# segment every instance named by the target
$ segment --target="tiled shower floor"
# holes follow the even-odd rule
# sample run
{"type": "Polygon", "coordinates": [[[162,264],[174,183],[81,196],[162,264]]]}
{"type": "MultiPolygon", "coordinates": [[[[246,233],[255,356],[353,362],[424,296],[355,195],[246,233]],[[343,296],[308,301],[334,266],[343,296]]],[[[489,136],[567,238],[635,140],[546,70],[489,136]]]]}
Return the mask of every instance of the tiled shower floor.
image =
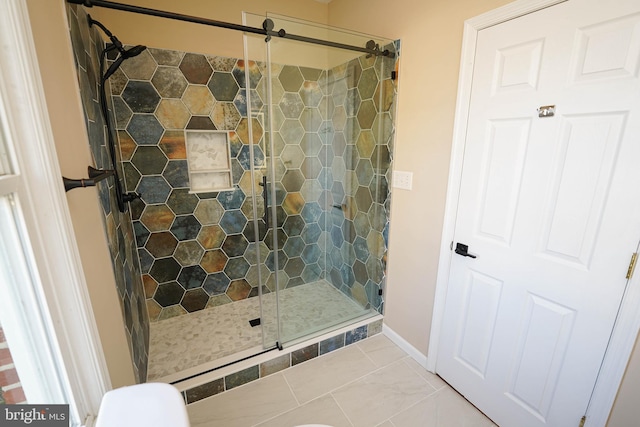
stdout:
{"type": "MultiPolygon", "coordinates": [[[[262,327],[250,327],[249,321],[260,316],[259,298],[248,299],[153,323],[151,329],[148,381],[155,381],[191,368],[207,364],[243,351],[255,348],[259,350],[262,345],[262,327]]],[[[340,322],[363,315],[367,312],[358,304],[347,297],[327,282],[322,280],[281,291],[279,302],[280,307],[282,332],[284,339],[292,339],[313,328],[322,329],[335,325],[340,322]]],[[[275,337],[275,292],[263,297],[265,332],[268,337],[275,337]]]]}

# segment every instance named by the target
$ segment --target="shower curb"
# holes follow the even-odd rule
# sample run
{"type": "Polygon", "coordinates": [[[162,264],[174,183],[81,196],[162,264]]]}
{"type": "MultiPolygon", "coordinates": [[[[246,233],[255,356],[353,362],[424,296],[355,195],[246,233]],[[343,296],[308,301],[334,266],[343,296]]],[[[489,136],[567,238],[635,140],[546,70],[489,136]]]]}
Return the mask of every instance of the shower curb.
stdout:
{"type": "Polygon", "coordinates": [[[231,372],[202,374],[201,383],[196,385],[193,380],[181,386],[180,383],[173,384],[180,390],[186,405],[188,405],[254,381],[347,346],[382,332],[383,326],[383,316],[376,316],[371,318],[326,334],[282,350],[265,353],[253,359],[259,358],[259,362],[249,359],[240,363],[231,372]]]}

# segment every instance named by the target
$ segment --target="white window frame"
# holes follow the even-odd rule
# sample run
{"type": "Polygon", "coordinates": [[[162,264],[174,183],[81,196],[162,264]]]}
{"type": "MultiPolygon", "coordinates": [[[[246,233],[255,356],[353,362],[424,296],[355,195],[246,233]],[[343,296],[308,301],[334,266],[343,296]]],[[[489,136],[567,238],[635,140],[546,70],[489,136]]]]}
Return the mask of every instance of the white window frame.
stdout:
{"type": "Polygon", "coordinates": [[[103,394],[112,388],[91,306],[63,186],[47,109],[25,0],[1,0],[0,6],[0,123],[6,126],[4,134],[14,174],[0,178],[0,196],[13,193],[19,201],[17,208],[26,236],[21,236],[31,272],[33,287],[15,287],[12,298],[1,298],[0,308],[3,312],[3,325],[27,399],[31,403],[60,403],[61,398],[71,405],[72,416],[85,426],[93,426],[103,394]],[[56,374],[43,378],[37,373],[54,368],[56,374]],[[44,335],[49,342],[41,342],[44,335]]]}

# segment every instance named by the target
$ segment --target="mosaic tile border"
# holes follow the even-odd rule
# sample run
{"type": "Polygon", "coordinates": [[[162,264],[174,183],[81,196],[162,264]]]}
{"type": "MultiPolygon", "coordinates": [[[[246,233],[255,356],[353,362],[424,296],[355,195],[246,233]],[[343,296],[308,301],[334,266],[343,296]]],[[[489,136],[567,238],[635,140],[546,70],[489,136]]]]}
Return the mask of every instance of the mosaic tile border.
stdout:
{"type": "Polygon", "coordinates": [[[273,358],[261,363],[248,367],[186,390],[182,391],[183,399],[187,405],[230,390],[237,387],[281,371],[352,344],[382,332],[383,319],[377,319],[372,322],[308,345],[299,349],[291,351],[287,354],[275,353],[273,358]]]}

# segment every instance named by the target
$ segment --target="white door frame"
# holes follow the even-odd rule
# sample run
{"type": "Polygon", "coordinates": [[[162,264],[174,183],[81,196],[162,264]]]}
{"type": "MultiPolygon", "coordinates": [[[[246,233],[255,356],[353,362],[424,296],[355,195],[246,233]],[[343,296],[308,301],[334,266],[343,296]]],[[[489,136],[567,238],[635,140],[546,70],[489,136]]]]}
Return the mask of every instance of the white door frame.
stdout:
{"type": "MultiPolygon", "coordinates": [[[[478,31],[501,23],[569,0],[518,0],[507,5],[465,21],[463,39],[450,166],[445,213],[439,260],[434,304],[427,360],[427,367],[432,373],[437,371],[436,364],[452,256],[451,246],[453,241],[460,188],[470,100],[478,31]]],[[[601,371],[595,386],[585,426],[605,426],[634,346],[640,325],[640,275],[636,275],[629,285],[624,297],[607,352],[604,358],[601,371]]]]}
{"type": "MultiPolygon", "coordinates": [[[[8,145],[17,166],[11,177],[20,183],[20,199],[30,247],[37,272],[35,291],[39,297],[26,300],[29,305],[43,305],[42,310],[48,330],[53,332],[57,355],[55,359],[64,387],[70,394],[71,403],[84,425],[92,426],[104,393],[111,389],[111,383],[92,309],[85,278],[72,224],[51,128],[27,7],[26,0],[1,0],[0,13],[0,112],[8,126],[8,145]]],[[[21,328],[29,327],[16,316],[5,313],[8,321],[3,323],[8,340],[21,328]]],[[[28,372],[24,375],[19,372],[26,388],[31,380],[28,372]]],[[[70,93],[70,102],[80,102],[78,93],[70,93]]],[[[70,42],[68,46],[60,46],[61,49],[71,49],[70,42]]]]}

